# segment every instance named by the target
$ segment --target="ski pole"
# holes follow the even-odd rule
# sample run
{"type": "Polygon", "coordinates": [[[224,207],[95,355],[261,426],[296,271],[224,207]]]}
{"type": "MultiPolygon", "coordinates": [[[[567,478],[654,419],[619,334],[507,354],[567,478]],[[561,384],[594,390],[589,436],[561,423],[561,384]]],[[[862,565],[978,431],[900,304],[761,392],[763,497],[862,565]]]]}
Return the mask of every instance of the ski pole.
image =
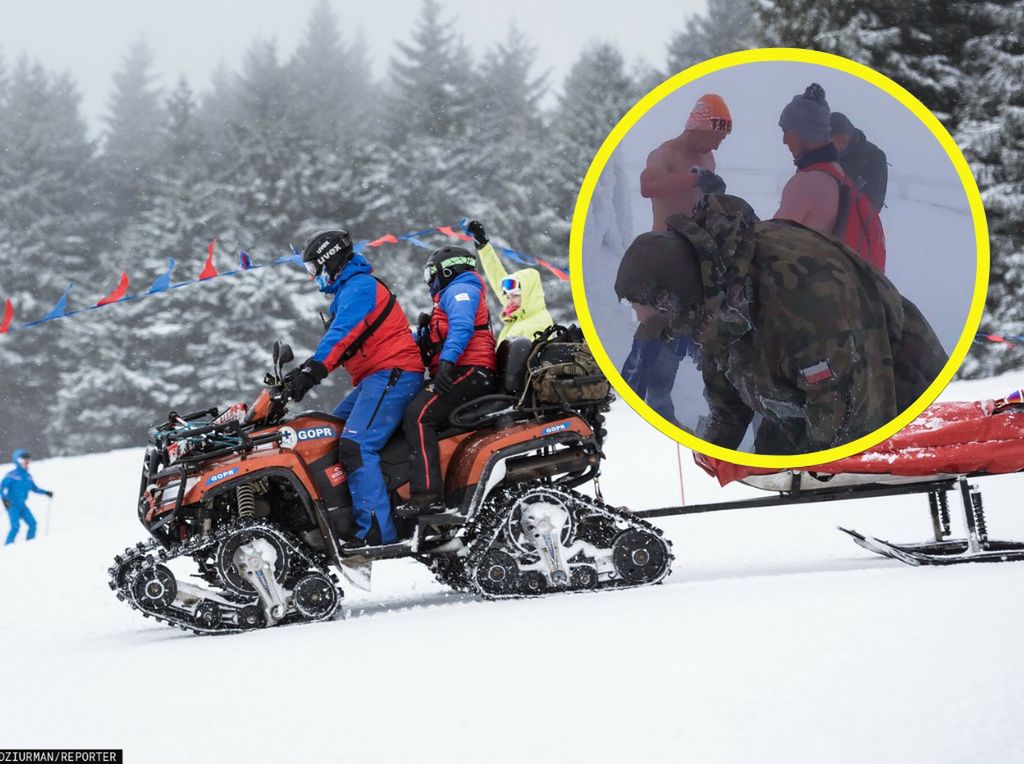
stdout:
{"type": "Polygon", "coordinates": [[[50,527],[50,518],[52,511],[53,496],[49,496],[48,501],[46,517],[46,522],[44,532],[44,536],[48,536],[50,527]]]}

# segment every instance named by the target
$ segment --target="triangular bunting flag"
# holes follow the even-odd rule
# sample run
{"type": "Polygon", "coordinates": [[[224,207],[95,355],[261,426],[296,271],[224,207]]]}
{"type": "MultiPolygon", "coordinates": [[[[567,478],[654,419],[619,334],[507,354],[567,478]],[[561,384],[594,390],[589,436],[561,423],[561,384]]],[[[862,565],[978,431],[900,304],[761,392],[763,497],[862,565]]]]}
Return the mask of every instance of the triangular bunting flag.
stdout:
{"type": "Polygon", "coordinates": [[[377,239],[366,244],[365,246],[374,247],[380,246],[382,244],[387,243],[391,243],[393,244],[398,242],[398,239],[392,234],[389,233],[377,239]]]}
{"type": "Polygon", "coordinates": [[[454,231],[452,226],[440,226],[436,230],[450,237],[465,241],[472,241],[473,237],[454,231]]]}
{"type": "Polygon", "coordinates": [[[240,250],[239,254],[240,266],[241,270],[245,271],[251,269],[253,265],[250,255],[244,250],[240,250]]]}
{"type": "Polygon", "coordinates": [[[63,317],[67,314],[67,306],[69,294],[74,285],[71,281],[53,309],[38,321],[41,322],[51,320],[63,317]]]}
{"type": "Polygon", "coordinates": [[[567,273],[539,258],[535,258],[538,264],[547,269],[558,278],[563,281],[568,281],[569,279],[567,273]]]}
{"type": "Polygon", "coordinates": [[[167,270],[154,281],[147,294],[155,294],[167,290],[170,286],[170,282],[173,271],[176,265],[175,258],[169,258],[168,263],[167,270]]]}
{"type": "Polygon", "coordinates": [[[5,303],[5,307],[2,320],[0,320],[0,334],[7,333],[11,324],[13,317],[13,305],[11,299],[6,299],[5,303]]]}
{"type": "Polygon", "coordinates": [[[127,292],[129,284],[129,280],[126,272],[122,272],[117,287],[108,295],[96,303],[96,307],[98,307],[117,302],[124,298],[127,292]]]}
{"type": "Polygon", "coordinates": [[[199,281],[205,280],[216,277],[219,274],[213,262],[216,239],[212,239],[208,246],[208,256],[204,267],[198,278],[199,281]]]}

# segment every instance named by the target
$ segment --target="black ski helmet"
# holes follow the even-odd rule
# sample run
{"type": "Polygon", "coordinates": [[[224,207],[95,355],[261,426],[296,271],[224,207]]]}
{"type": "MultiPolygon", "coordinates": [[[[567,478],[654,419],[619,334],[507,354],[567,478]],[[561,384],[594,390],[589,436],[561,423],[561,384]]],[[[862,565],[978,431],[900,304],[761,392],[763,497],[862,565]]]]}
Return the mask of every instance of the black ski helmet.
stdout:
{"type": "Polygon", "coordinates": [[[307,238],[303,247],[302,260],[311,278],[317,278],[323,273],[327,274],[321,287],[333,282],[344,267],[352,258],[354,254],[351,238],[348,232],[342,229],[329,229],[316,232],[307,238]]]}
{"type": "Polygon", "coordinates": [[[431,288],[431,292],[435,293],[443,289],[459,274],[467,271],[476,269],[476,258],[468,249],[447,245],[433,251],[427,261],[424,268],[424,280],[431,288]]]}

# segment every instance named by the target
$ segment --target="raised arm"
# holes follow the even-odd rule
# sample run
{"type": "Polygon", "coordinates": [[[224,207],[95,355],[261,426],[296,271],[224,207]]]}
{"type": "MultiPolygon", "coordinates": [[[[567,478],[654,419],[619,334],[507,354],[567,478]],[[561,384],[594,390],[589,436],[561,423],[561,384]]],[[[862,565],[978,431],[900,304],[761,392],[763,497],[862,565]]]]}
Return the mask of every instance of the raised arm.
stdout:
{"type": "Polygon", "coordinates": [[[483,225],[479,221],[473,220],[465,224],[465,231],[473,237],[474,241],[487,282],[503,306],[508,302],[501,287],[502,281],[509,276],[487,236],[483,225]]]}
{"type": "Polygon", "coordinates": [[[488,240],[483,246],[478,247],[477,251],[488,284],[503,306],[508,301],[501,287],[502,281],[509,276],[492,245],[488,240]]]}

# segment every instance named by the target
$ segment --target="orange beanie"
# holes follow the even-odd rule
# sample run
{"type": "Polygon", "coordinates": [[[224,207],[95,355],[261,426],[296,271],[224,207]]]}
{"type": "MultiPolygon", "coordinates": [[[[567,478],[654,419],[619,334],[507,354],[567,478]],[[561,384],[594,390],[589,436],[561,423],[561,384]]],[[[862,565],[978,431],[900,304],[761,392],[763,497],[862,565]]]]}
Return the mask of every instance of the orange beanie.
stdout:
{"type": "Polygon", "coordinates": [[[690,114],[685,126],[685,130],[702,130],[716,132],[731,133],[732,127],[732,118],[724,99],[716,94],[705,94],[699,98],[690,114]]]}

